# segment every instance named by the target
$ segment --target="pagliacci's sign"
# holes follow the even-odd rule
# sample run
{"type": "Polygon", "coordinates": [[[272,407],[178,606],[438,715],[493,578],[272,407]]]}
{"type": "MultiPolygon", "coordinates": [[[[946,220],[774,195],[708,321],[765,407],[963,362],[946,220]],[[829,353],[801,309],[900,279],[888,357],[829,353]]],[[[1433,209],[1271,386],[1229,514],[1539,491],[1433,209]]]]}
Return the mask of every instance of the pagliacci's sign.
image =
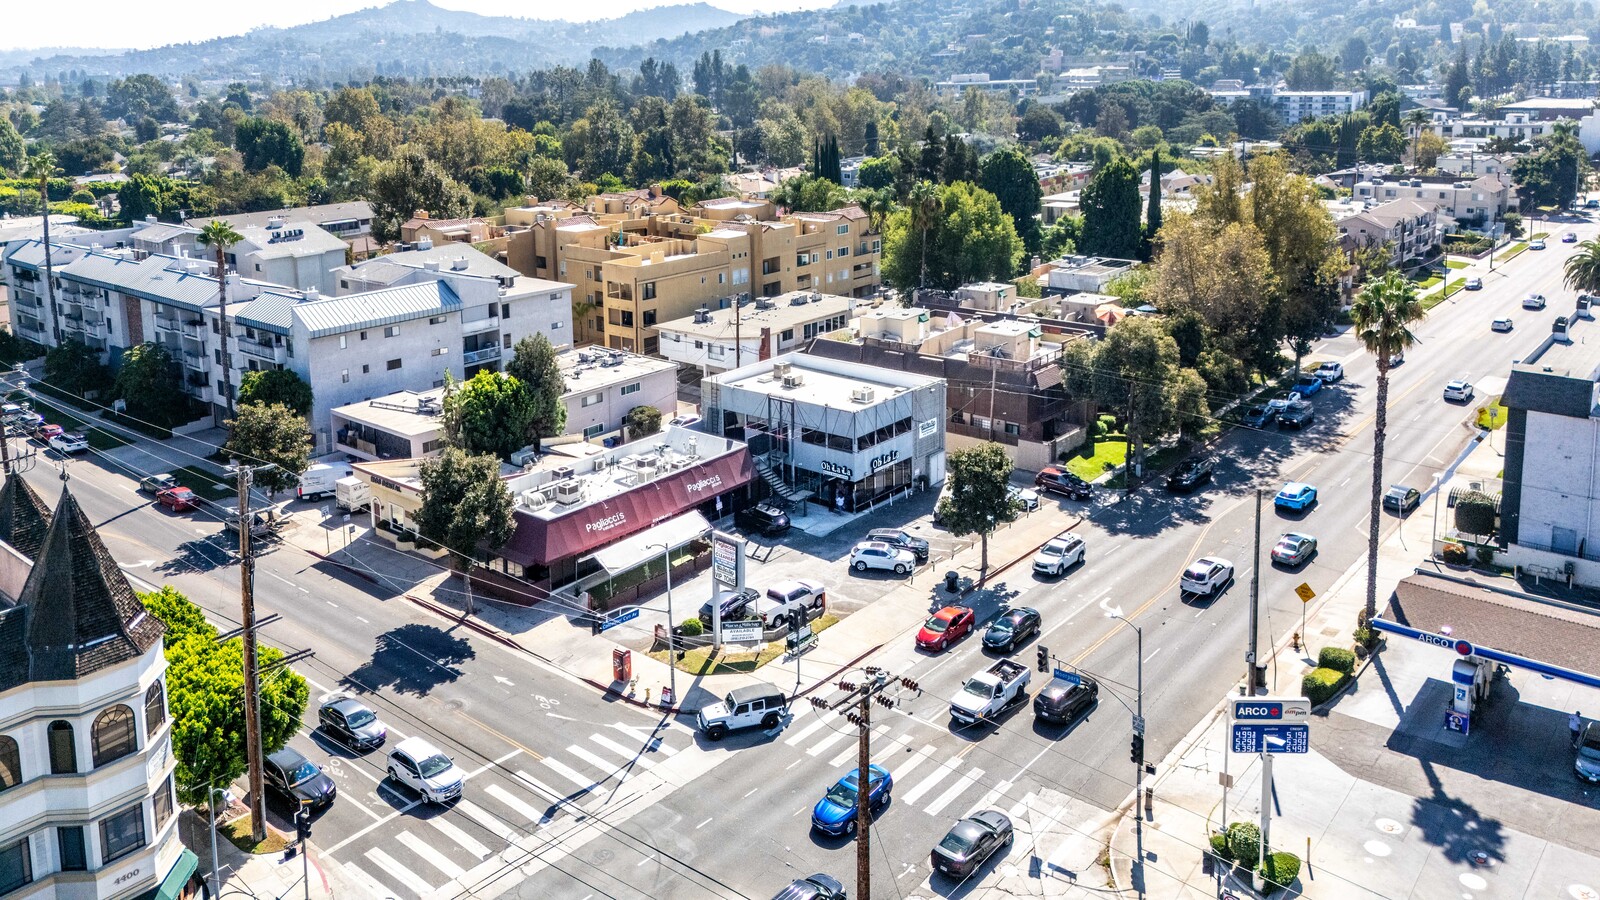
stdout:
{"type": "Polygon", "coordinates": [[[722,479],[720,475],[714,475],[694,482],[689,483],[685,486],[687,491],[692,493],[702,491],[708,489],[718,489],[722,483],[722,479]]]}
{"type": "Polygon", "coordinates": [[[590,532],[601,532],[609,530],[623,524],[626,520],[625,513],[619,512],[611,516],[586,524],[585,529],[590,532]]]}

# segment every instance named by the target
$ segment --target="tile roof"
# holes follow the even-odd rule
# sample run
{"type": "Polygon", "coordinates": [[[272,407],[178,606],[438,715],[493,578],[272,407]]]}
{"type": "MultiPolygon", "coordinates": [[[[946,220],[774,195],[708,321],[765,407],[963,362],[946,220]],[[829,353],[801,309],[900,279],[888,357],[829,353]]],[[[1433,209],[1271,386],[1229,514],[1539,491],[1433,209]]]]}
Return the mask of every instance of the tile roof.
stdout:
{"type": "Polygon", "coordinates": [[[313,338],[411,320],[444,312],[459,312],[462,304],[454,290],[445,281],[429,281],[424,283],[407,285],[323,300],[296,304],[292,308],[292,315],[306,327],[313,338]]]}
{"type": "Polygon", "coordinates": [[[0,488],[0,540],[16,549],[31,560],[37,557],[51,523],[50,509],[20,475],[12,474],[6,478],[4,486],[0,488]]]}

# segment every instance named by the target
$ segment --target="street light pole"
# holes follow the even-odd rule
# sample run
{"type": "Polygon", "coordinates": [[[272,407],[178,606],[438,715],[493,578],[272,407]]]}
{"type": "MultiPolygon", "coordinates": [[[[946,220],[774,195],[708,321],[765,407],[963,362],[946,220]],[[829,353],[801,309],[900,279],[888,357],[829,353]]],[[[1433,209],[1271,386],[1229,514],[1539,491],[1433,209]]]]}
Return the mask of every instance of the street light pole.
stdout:
{"type": "Polygon", "coordinates": [[[1136,694],[1135,731],[1133,745],[1139,751],[1135,754],[1136,774],[1136,822],[1143,822],[1143,808],[1144,798],[1143,779],[1145,768],[1143,753],[1144,721],[1142,706],[1142,665],[1143,661],[1142,644],[1142,628],[1136,625],[1120,614],[1107,612],[1108,618],[1120,620],[1136,632],[1136,694]]]}

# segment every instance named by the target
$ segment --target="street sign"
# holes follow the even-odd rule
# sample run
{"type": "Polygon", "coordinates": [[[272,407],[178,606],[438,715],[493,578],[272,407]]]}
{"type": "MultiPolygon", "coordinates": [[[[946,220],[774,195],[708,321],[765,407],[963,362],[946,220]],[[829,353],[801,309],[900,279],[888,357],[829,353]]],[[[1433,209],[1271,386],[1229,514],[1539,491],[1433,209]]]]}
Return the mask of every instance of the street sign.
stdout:
{"type": "Polygon", "coordinates": [[[1302,583],[1295,588],[1295,592],[1303,603],[1308,603],[1317,595],[1308,583],[1302,583]]]}
{"type": "Polygon", "coordinates": [[[745,622],[722,622],[722,641],[729,643],[753,643],[760,642],[763,637],[763,626],[760,620],[745,622]]]}
{"type": "Polygon", "coordinates": [[[639,617],[641,611],[637,608],[635,608],[614,617],[609,617],[603,620],[601,626],[601,632],[605,631],[624,623],[631,621],[639,617]]]}
{"type": "Polygon", "coordinates": [[[1230,701],[1230,717],[1237,722],[1306,722],[1309,718],[1312,707],[1307,698],[1288,698],[1254,697],[1252,698],[1236,698],[1230,701]]]}
{"type": "Polygon", "coordinates": [[[1143,736],[1145,732],[1145,721],[1143,717],[1135,714],[1132,719],[1133,734],[1143,736]]]}
{"type": "Polygon", "coordinates": [[[1309,752],[1309,724],[1253,724],[1235,723],[1232,727],[1232,751],[1238,753],[1282,753],[1303,754],[1309,752]]]}
{"type": "Polygon", "coordinates": [[[1068,684],[1076,685],[1081,684],[1082,680],[1078,673],[1065,670],[1056,667],[1052,672],[1052,677],[1068,684]]]}

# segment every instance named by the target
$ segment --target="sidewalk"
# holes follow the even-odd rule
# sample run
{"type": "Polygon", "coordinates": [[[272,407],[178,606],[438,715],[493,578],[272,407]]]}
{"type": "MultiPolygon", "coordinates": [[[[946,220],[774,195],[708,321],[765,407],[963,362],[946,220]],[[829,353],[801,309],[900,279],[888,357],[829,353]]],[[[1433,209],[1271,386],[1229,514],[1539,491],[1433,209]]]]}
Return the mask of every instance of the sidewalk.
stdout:
{"type": "MultiPolygon", "coordinates": [[[[284,852],[257,855],[247,854],[218,833],[216,837],[217,873],[222,889],[212,897],[242,893],[256,900],[321,900],[363,896],[367,893],[344,878],[342,866],[323,864],[314,840],[310,842],[309,861],[303,860],[298,852],[291,858],[284,852]]],[[[181,841],[200,859],[198,873],[213,889],[211,832],[203,818],[193,810],[184,810],[179,825],[181,841]]]]}

